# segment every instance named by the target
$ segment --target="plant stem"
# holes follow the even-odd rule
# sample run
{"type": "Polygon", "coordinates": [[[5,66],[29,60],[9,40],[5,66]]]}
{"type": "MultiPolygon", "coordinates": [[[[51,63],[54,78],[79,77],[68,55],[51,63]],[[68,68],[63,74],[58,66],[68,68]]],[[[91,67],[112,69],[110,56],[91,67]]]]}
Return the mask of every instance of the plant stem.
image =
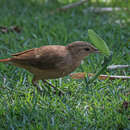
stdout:
{"type": "Polygon", "coordinates": [[[96,79],[97,79],[98,76],[105,71],[105,70],[109,64],[112,58],[112,54],[108,57],[104,57],[104,61],[102,65],[102,68],[94,75],[96,76],[94,76],[89,80],[87,82],[86,86],[87,86],[91,83],[96,79]]]}

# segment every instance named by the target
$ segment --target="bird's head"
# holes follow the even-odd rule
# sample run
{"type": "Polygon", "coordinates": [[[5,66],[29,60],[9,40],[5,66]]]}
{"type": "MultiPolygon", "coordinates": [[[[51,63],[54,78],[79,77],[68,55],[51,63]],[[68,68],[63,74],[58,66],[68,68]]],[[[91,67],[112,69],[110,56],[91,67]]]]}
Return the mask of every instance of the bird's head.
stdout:
{"type": "Polygon", "coordinates": [[[94,47],[94,46],[87,42],[81,41],[77,41],[73,42],[67,46],[67,48],[73,56],[74,54],[75,56],[81,58],[79,59],[83,59],[86,55],[87,56],[92,53],[98,53],[99,52],[97,48],[94,47]]]}

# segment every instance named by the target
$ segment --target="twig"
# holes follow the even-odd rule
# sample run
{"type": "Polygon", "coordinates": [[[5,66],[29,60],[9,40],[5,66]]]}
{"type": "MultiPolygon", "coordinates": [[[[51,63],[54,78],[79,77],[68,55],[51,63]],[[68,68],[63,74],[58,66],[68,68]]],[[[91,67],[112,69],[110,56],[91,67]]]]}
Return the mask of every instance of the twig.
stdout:
{"type": "Polygon", "coordinates": [[[77,2],[63,6],[63,7],[55,9],[58,11],[66,11],[68,9],[76,7],[88,1],[89,0],[82,0],[79,2],[77,2]]]}
{"type": "Polygon", "coordinates": [[[111,65],[106,68],[112,70],[115,69],[121,69],[126,68],[130,68],[130,65],[111,65]]]}
{"type": "Polygon", "coordinates": [[[112,75],[108,76],[110,75],[101,75],[100,74],[99,79],[104,80],[108,78],[111,80],[118,79],[124,79],[122,80],[130,79],[130,76],[124,76],[112,75]]]}
{"type": "MultiPolygon", "coordinates": [[[[120,79],[124,80],[129,79],[130,79],[130,76],[126,76],[112,75],[100,75],[99,74],[98,79],[102,80],[106,80],[107,78],[111,80],[120,79]]],[[[82,72],[78,73],[74,73],[70,75],[73,79],[84,79],[86,75],[87,74],[85,72],[82,72]]],[[[95,75],[96,74],[90,73],[88,75],[87,73],[88,77],[91,77],[95,75]]]]}
{"type": "Polygon", "coordinates": [[[127,8],[120,8],[114,7],[116,8],[109,7],[105,8],[95,7],[91,7],[87,8],[87,10],[85,8],[84,11],[85,13],[88,9],[89,11],[97,13],[104,12],[109,12],[116,11],[127,10],[127,8]]]}

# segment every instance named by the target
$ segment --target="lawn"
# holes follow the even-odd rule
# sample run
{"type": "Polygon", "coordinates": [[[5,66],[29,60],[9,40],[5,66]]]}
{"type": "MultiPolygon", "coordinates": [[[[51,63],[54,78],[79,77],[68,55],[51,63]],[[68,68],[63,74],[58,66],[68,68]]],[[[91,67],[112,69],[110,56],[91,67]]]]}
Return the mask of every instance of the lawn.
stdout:
{"type": "MultiPolygon", "coordinates": [[[[68,130],[93,129],[91,130],[99,129],[126,130],[130,129],[130,80],[118,80],[120,79],[112,80],[97,80],[91,83],[88,88],[85,79],[78,79],[80,80],[73,79],[69,76],[62,78],[53,80],[49,80],[49,82],[63,90],[66,94],[61,96],[54,94],[52,89],[39,82],[39,85],[43,87],[43,92],[41,95],[33,85],[31,81],[33,76],[30,73],[23,69],[7,64],[0,63],[0,130],[4,129],[19,130],[41,130],[45,129],[50,130],[54,129],[55,130],[63,129],[68,130]]],[[[0,58],[7,58],[11,54],[28,49],[45,45],[50,45],[55,44],[66,45],[72,42],[81,40],[90,42],[88,35],[88,29],[92,29],[104,39],[113,53],[111,64],[130,64],[129,48],[130,38],[130,31],[129,24],[130,18],[128,14],[128,10],[124,11],[102,12],[98,13],[92,12],[87,9],[90,5],[86,3],[86,4],[68,10],[64,12],[63,11],[51,13],[57,8],[63,6],[65,3],[46,4],[41,0],[0,0],[0,27],[6,27],[17,26],[20,30],[20,34],[16,31],[10,31],[4,33],[0,31],[0,58]]],[[[95,73],[102,67],[101,64],[105,55],[99,54],[93,54],[88,57],[87,56],[81,66],[74,72],[82,72],[95,73]]],[[[110,71],[106,70],[103,74],[114,75],[130,75],[129,69],[125,69],[121,70],[114,70],[110,71]]]]}

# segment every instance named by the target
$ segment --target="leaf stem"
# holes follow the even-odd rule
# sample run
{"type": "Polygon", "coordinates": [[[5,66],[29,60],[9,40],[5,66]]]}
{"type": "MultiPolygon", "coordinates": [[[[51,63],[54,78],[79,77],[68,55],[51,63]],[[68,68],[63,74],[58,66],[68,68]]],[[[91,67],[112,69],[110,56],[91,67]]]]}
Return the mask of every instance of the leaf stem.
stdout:
{"type": "MultiPolygon", "coordinates": [[[[91,83],[96,79],[97,79],[98,76],[105,71],[105,70],[109,64],[112,58],[112,54],[108,57],[104,57],[104,62],[102,64],[102,68],[94,75],[96,76],[94,76],[90,79],[88,80],[86,86],[87,86],[91,83]]],[[[87,76],[86,79],[88,79],[87,76]]]]}

